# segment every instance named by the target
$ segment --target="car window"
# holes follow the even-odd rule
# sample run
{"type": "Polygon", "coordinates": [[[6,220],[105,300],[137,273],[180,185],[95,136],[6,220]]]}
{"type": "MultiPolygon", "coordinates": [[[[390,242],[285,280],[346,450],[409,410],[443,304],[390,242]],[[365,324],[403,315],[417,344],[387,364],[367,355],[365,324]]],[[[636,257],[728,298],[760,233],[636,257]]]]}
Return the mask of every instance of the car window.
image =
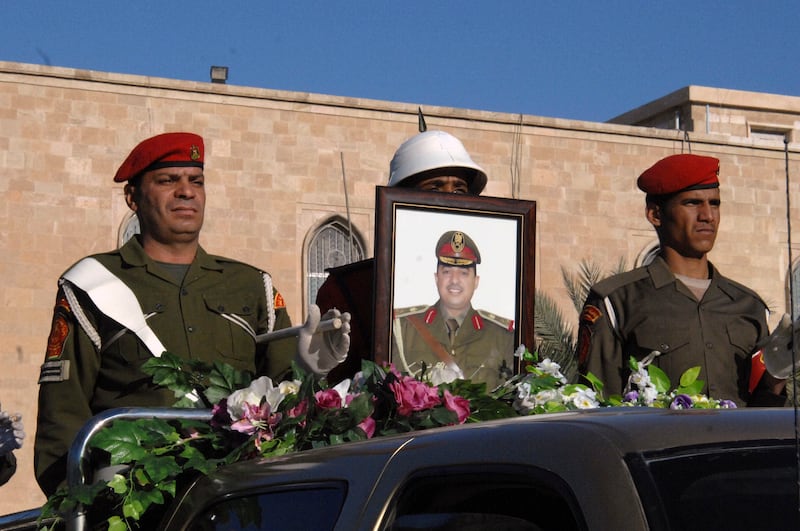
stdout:
{"type": "Polygon", "coordinates": [[[346,493],[344,482],[309,486],[296,486],[239,496],[216,503],[197,517],[186,529],[202,531],[241,531],[274,530],[287,531],[332,530],[336,524],[346,493]]]}
{"type": "Polygon", "coordinates": [[[505,529],[512,531],[571,531],[585,528],[572,494],[564,482],[550,473],[528,467],[509,467],[494,465],[490,467],[452,468],[438,468],[416,473],[398,489],[398,494],[392,502],[382,529],[386,531],[407,531],[421,529],[444,531],[450,530],[505,529]]]}
{"type": "Polygon", "coordinates": [[[679,529],[687,531],[774,529],[796,529],[798,522],[798,499],[796,479],[797,472],[794,445],[774,446],[765,445],[736,448],[698,448],[663,454],[654,454],[631,460],[640,462],[632,467],[634,478],[641,493],[648,520],[652,529],[679,529]]]}

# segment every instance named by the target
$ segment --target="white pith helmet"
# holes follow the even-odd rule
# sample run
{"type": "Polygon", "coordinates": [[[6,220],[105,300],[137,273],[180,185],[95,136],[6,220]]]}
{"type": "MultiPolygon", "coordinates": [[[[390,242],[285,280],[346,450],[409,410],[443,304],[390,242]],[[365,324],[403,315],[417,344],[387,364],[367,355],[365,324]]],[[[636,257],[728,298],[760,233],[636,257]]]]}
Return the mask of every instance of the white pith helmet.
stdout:
{"type": "Polygon", "coordinates": [[[412,177],[435,170],[451,170],[447,172],[462,177],[467,181],[470,192],[477,195],[484,189],[487,179],[485,171],[473,161],[461,142],[453,136],[445,132],[433,130],[420,133],[405,141],[396,151],[390,163],[390,174],[388,186],[400,186],[403,182],[412,177]]]}

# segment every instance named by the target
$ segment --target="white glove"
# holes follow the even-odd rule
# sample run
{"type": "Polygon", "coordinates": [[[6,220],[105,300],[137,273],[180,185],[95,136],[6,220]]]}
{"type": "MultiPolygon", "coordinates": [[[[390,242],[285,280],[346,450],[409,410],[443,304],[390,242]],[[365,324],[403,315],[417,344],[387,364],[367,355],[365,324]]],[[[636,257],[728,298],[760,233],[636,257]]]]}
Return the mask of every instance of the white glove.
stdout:
{"type": "Polygon", "coordinates": [[[12,415],[4,411],[0,411],[0,458],[13,450],[21,448],[23,440],[25,436],[23,424],[21,420],[22,418],[19,413],[12,415]]]}
{"type": "Polygon", "coordinates": [[[794,343],[800,341],[800,332],[797,325],[793,327],[791,322],[791,318],[788,314],[784,314],[777,326],[763,344],[763,361],[769,374],[778,379],[787,379],[798,369],[793,367],[792,362],[793,334],[794,336],[794,343]]]}
{"type": "Polygon", "coordinates": [[[351,315],[347,312],[343,313],[336,309],[328,310],[321,320],[337,319],[341,320],[341,327],[330,330],[322,331],[317,330],[321,321],[320,310],[317,305],[310,305],[308,318],[299,331],[296,361],[305,369],[319,376],[323,376],[346,359],[350,344],[350,323],[351,315]]]}

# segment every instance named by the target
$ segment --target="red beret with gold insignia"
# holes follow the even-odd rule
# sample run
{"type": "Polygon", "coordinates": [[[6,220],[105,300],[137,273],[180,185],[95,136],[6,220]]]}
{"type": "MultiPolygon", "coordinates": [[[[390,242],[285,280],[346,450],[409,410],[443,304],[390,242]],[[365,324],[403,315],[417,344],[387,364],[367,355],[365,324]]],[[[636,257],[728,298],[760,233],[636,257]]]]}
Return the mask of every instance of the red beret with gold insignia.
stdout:
{"type": "Polygon", "coordinates": [[[715,188],[719,187],[719,160],[713,157],[688,154],[678,154],[664,158],[645,171],[637,180],[637,184],[640,189],[650,195],[666,195],[688,190],[715,188]]]}
{"type": "Polygon", "coordinates": [[[441,264],[463,267],[473,266],[481,263],[480,252],[472,239],[467,235],[460,231],[448,231],[441,236],[436,245],[436,255],[438,260],[441,264]]]}
{"type": "Polygon", "coordinates": [[[134,148],[119,168],[114,178],[114,182],[123,182],[151,170],[168,167],[204,167],[204,143],[202,137],[193,133],[177,132],[161,134],[144,140],[134,148]]]}

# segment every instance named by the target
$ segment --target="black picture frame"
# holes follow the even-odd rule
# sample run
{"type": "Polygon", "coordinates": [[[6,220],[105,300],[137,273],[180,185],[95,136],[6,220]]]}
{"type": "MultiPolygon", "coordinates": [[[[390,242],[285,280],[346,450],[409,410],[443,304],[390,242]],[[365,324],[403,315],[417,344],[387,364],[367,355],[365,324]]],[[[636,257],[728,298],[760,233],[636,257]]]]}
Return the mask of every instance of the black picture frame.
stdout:
{"type": "MultiPolygon", "coordinates": [[[[435,245],[444,227],[467,227],[482,255],[482,268],[497,268],[488,275],[484,272],[476,296],[482,291],[498,305],[513,301],[513,315],[504,314],[514,322],[514,347],[524,344],[534,348],[535,250],[536,201],[482,196],[428,192],[413,189],[379,186],[376,190],[374,318],[373,339],[374,360],[378,362],[392,362],[392,325],[395,309],[404,306],[418,286],[434,290],[433,273],[436,267],[435,245]],[[489,276],[497,277],[505,287],[500,289],[485,286],[484,279],[489,276]],[[415,276],[418,272],[415,268],[417,262],[426,262],[430,269],[418,281],[415,276]]],[[[424,298],[416,304],[432,304],[436,298],[424,298]]],[[[500,307],[488,309],[503,316],[504,310],[500,307]]],[[[519,360],[515,360],[514,371],[519,371],[519,360]]]]}

